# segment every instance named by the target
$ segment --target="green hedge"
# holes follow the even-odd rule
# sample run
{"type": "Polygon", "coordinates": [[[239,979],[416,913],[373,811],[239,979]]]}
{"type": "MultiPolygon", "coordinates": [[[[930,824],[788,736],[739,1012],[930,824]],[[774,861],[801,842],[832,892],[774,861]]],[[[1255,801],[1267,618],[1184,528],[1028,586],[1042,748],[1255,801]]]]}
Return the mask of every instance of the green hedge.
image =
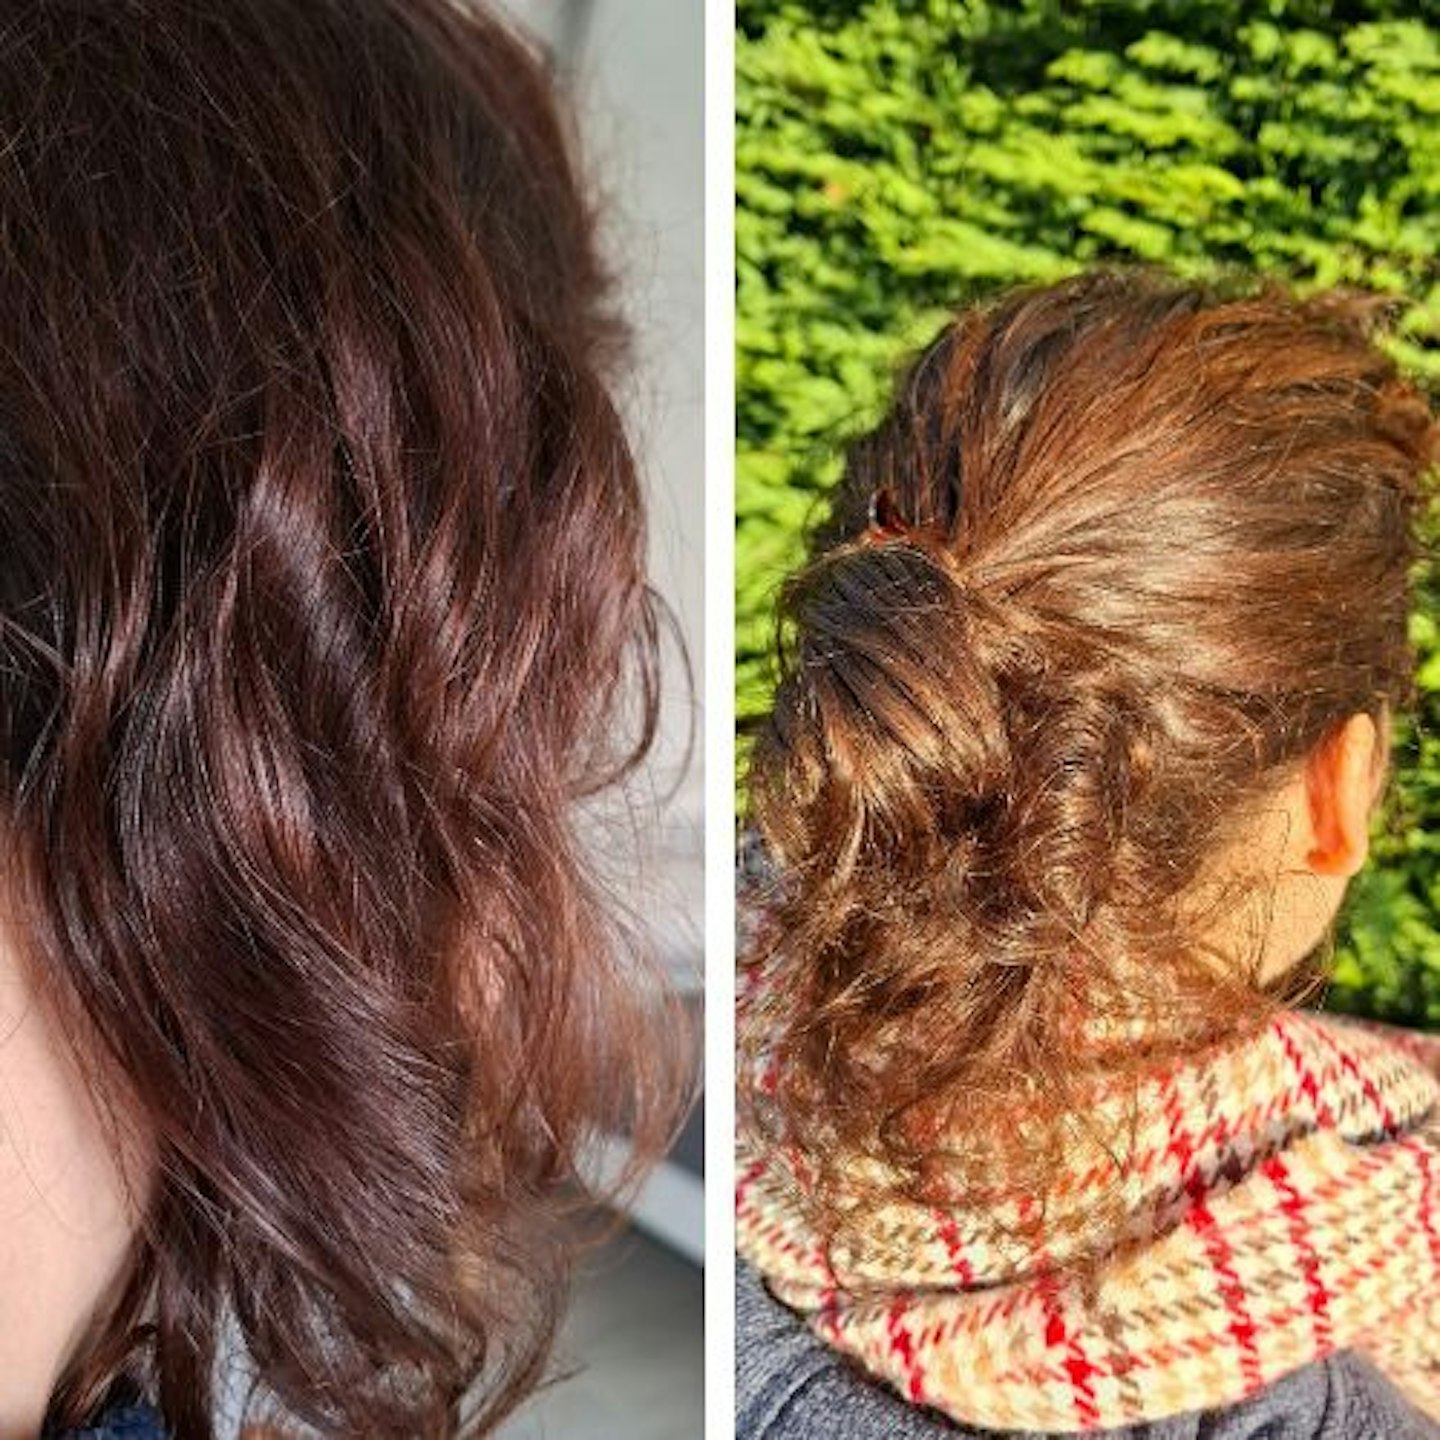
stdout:
{"type": "MultiPolygon", "coordinates": [[[[1229,266],[1280,274],[1305,287],[1346,282],[1397,293],[1413,301],[1392,345],[1409,372],[1440,385],[1440,26],[1405,17],[1406,6],[1369,0],[1270,0],[1263,4],[1093,0],[859,0],[855,3],[740,0],[737,48],[738,707],[742,723],[767,707],[775,582],[798,558],[800,534],[836,468],[840,443],[876,417],[902,360],[956,305],[1018,281],[1054,278],[1096,261],[1142,259],[1192,274],[1229,266]]],[[[1333,1002],[1350,1009],[1440,1025],[1440,582],[1428,577],[1413,629],[1422,655],[1420,720],[1399,736],[1397,781],[1373,865],[1356,887],[1338,957],[1333,1002]]]]}

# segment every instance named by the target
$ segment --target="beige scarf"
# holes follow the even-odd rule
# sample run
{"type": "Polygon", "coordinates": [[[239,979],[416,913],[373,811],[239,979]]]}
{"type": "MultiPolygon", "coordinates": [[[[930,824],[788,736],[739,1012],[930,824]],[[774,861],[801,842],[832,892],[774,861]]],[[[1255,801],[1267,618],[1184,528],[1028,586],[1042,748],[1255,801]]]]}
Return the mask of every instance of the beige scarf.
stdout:
{"type": "Polygon", "coordinates": [[[1115,1172],[1079,1162],[1046,1205],[1043,1246],[1018,1243],[1023,1200],[1009,1213],[895,1203],[866,1215],[861,1243],[824,1247],[809,1224],[802,1168],[740,1137],[737,1175],[738,1245],[779,1299],[806,1317],[819,1336],[913,1401],[980,1427],[1065,1432],[1113,1427],[1233,1404],[1308,1363],[1347,1348],[1366,1354],[1421,1410],[1440,1418],[1440,1041],[1287,1012],[1258,1035],[1213,1051],[1143,1085],[1135,1157],[1118,1197],[1125,1220],[1096,1248],[1093,1201],[1100,1184],[1114,1203],[1115,1172]]]}

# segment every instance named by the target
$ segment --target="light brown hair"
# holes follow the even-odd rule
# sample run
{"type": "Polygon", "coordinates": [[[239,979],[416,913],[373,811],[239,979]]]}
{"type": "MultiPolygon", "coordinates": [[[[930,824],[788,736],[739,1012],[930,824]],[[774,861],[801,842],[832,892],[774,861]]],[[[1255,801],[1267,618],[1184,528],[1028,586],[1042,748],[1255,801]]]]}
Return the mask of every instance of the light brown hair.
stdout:
{"type": "MultiPolygon", "coordinates": [[[[750,815],[774,866],[749,962],[766,976],[742,1028],[747,1122],[803,1155],[831,1231],[842,1225],[841,1186],[849,1200],[1048,1191],[1076,1080],[1092,1067],[1135,1072],[1260,1022],[1278,997],[1261,995],[1244,957],[1213,955],[1187,901],[1245,810],[1352,715],[1404,706],[1413,685],[1407,626],[1421,479],[1436,450],[1430,411],[1371,338],[1384,307],[1356,294],[1296,298],[1277,284],[1205,286],[1146,272],[1101,272],[1008,296],[960,315],[911,368],[884,423],[853,446],[806,565],[783,587],[779,688],[749,766],[750,815]]],[[[1101,1137],[1123,1168],[1123,1135],[1101,1137]]]]}

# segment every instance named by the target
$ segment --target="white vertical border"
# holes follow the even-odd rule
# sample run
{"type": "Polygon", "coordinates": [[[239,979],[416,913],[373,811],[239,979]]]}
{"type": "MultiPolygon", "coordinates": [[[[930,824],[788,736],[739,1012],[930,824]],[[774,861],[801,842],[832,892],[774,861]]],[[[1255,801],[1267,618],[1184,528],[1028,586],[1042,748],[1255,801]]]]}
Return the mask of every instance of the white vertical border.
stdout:
{"type": "Polygon", "coordinates": [[[734,1010],[735,1000],[734,881],[735,809],[734,541],[735,521],[734,287],[735,19],[732,0],[706,0],[705,111],[705,457],[706,521],[704,743],[705,792],[706,1126],[705,1414],[707,1440],[733,1440],[735,1420],[734,1369],[734,1010]]]}

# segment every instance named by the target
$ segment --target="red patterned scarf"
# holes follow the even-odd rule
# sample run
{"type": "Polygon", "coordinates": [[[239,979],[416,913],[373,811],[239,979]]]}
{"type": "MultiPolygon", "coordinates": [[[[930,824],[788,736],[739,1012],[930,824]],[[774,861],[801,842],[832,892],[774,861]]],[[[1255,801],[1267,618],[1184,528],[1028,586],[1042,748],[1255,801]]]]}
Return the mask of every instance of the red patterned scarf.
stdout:
{"type": "Polygon", "coordinates": [[[1440,1041],[1402,1032],[1380,1032],[1309,1014],[1287,1012],[1251,1038],[1215,1049],[1142,1086],[1135,1156],[1117,1195],[1113,1168],[1077,1166],[1046,1205],[1043,1246],[1016,1242],[1021,1214],[894,1203],[868,1213],[861,1245],[823,1247],[810,1225],[801,1168],[741,1137],[738,1158],[738,1245],[780,1299],[806,1317],[819,1335],[910,1399],[982,1428],[1069,1432],[1117,1426],[1234,1404],[1306,1364],[1345,1348],[1365,1353],[1421,1409],[1440,1420],[1440,1041]],[[1124,1215],[1097,1251],[1093,1222],[1096,1187],[1108,1184],[1106,1214],[1124,1215]]]}

